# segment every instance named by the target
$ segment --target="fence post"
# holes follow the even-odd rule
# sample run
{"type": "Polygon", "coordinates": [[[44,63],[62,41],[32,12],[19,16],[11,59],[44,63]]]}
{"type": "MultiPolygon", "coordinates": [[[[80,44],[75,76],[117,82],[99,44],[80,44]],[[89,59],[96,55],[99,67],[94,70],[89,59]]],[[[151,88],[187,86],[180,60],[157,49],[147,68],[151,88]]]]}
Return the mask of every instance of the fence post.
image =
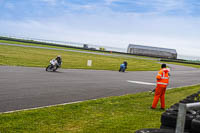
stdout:
{"type": "Polygon", "coordinates": [[[179,107],[177,119],[176,126],[176,132],[174,133],[184,133],[185,120],[186,116],[186,111],[187,109],[185,104],[181,103],[179,103],[179,107]]]}

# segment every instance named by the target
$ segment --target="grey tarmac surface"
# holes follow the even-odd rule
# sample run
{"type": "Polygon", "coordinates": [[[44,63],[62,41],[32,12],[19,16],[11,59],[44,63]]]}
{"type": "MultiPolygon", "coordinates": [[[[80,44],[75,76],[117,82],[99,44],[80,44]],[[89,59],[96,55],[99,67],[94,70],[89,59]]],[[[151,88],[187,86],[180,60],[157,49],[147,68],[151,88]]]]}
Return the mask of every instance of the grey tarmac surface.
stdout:
{"type": "MultiPolygon", "coordinates": [[[[151,90],[156,86],[143,84],[131,83],[127,82],[127,80],[154,83],[156,82],[155,77],[157,75],[157,71],[145,71],[129,72],[121,73],[117,71],[91,70],[63,69],[59,69],[58,72],[46,72],[45,68],[23,67],[0,66],[0,112],[4,112],[16,110],[32,108],[45,106],[86,100],[99,98],[111,96],[117,96],[126,94],[142,92],[151,90]]],[[[168,88],[180,87],[181,86],[186,86],[200,83],[200,69],[174,65],[170,65],[171,71],[170,84],[168,88]]]]}

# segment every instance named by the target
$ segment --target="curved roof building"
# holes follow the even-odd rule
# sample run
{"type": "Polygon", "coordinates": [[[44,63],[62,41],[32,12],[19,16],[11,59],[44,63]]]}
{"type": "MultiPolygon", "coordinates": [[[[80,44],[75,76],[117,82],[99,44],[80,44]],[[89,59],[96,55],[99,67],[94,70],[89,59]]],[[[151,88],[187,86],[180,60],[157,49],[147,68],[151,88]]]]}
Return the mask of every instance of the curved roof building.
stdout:
{"type": "Polygon", "coordinates": [[[175,49],[162,48],[158,47],[145,46],[141,45],[129,44],[127,51],[127,53],[138,55],[147,56],[153,57],[166,58],[177,59],[177,53],[175,49]]]}

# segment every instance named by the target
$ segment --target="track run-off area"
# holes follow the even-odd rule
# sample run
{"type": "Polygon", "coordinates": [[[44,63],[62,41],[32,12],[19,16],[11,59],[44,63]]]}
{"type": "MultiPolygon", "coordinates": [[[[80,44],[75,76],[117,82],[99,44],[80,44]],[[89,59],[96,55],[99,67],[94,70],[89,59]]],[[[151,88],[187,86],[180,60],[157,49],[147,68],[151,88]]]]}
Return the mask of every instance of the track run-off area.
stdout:
{"type": "MultiPolygon", "coordinates": [[[[136,71],[121,73],[117,71],[91,70],[67,69],[59,69],[58,72],[46,72],[44,68],[26,67],[4,66],[0,66],[0,112],[6,112],[18,110],[48,106],[60,104],[70,103],[74,102],[100,98],[111,96],[118,96],[126,94],[130,94],[152,90],[155,87],[157,71],[136,71]]],[[[200,69],[182,66],[168,64],[171,70],[170,83],[168,89],[177,87],[186,86],[192,85],[200,83],[200,69]]]]}

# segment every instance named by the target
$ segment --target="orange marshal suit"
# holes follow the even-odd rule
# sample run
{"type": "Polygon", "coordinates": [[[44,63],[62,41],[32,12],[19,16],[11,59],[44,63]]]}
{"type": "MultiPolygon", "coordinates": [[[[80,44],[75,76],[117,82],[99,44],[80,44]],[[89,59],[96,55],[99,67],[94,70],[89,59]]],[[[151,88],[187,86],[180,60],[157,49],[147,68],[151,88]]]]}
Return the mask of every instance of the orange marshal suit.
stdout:
{"type": "Polygon", "coordinates": [[[164,109],[165,107],[165,95],[166,89],[168,85],[169,81],[169,70],[168,68],[164,68],[162,69],[161,69],[156,77],[157,81],[157,85],[155,91],[154,99],[152,104],[152,108],[156,108],[157,104],[160,98],[161,105],[161,108],[164,109]]]}

